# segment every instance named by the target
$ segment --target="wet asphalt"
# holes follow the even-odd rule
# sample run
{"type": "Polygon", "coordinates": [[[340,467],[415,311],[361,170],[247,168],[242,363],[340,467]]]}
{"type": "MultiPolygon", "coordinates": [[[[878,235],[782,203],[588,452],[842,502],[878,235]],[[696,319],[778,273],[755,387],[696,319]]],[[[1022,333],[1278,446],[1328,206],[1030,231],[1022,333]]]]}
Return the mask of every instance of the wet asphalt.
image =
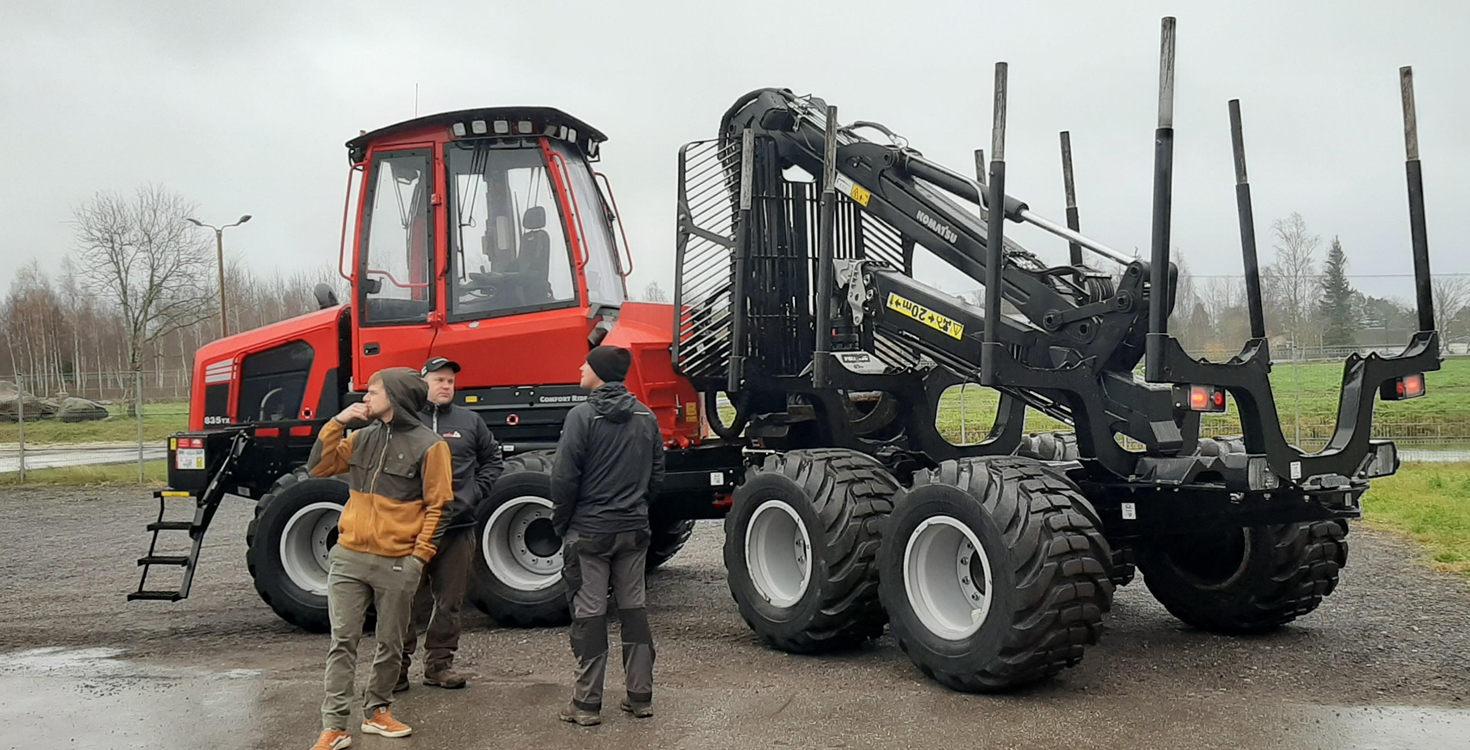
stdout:
{"type": "MultiPolygon", "coordinates": [[[[1189,630],[1156,604],[1140,581],[1119,591],[1103,642],[1089,651],[1082,665],[1043,685],[1005,696],[962,696],[923,679],[888,637],[850,654],[817,658],[786,655],[760,646],[741,621],[724,583],[721,525],[702,522],[688,548],[650,580],[650,610],[658,642],[657,717],[636,721],[610,709],[601,727],[582,729],[558,722],[555,713],[568,697],[572,661],[564,629],[504,629],[477,612],[468,617],[458,665],[475,676],[466,691],[443,691],[417,683],[394,707],[397,717],[416,728],[412,738],[355,737],[356,748],[856,748],[897,746],[989,748],[1470,748],[1470,584],[1414,565],[1415,549],[1395,538],[1356,530],[1341,586],[1316,613],[1269,637],[1229,638],[1189,630]]],[[[142,490],[110,489],[8,489],[0,498],[0,748],[50,749],[309,748],[318,730],[325,636],[302,633],[281,621],[259,600],[245,571],[243,538],[252,503],[231,499],[209,533],[191,598],[177,604],[123,601],[138,580],[133,560],[144,552],[155,502],[142,490]]],[[[617,668],[611,670],[609,701],[619,698],[617,668]]]]}
{"type": "MultiPolygon", "coordinates": [[[[27,449],[25,460],[27,470],[136,463],[139,459],[139,451],[136,445],[116,444],[101,444],[84,448],[51,446],[27,449]]],[[[17,473],[20,467],[20,451],[14,443],[0,446],[0,474],[17,473]]],[[[142,452],[143,461],[163,460],[167,455],[166,448],[161,445],[147,445],[142,452]]]]}

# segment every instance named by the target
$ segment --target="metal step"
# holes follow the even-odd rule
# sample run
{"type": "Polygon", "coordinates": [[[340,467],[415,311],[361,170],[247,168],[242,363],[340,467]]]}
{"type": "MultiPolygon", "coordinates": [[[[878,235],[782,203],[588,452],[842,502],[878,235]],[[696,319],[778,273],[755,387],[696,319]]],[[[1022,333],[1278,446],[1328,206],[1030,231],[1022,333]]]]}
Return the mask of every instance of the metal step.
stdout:
{"type": "Polygon", "coordinates": [[[177,591],[141,590],[127,594],[127,601],[141,600],[179,601],[184,598],[181,592],[177,591]]]}
{"type": "Polygon", "coordinates": [[[186,555],[180,556],[167,556],[153,555],[140,558],[137,560],[139,566],[163,565],[172,565],[185,566],[189,565],[190,557],[186,555]]]}
{"type": "Polygon", "coordinates": [[[158,521],[147,525],[145,530],[152,531],[174,530],[189,531],[193,529],[193,521],[158,521]]]}

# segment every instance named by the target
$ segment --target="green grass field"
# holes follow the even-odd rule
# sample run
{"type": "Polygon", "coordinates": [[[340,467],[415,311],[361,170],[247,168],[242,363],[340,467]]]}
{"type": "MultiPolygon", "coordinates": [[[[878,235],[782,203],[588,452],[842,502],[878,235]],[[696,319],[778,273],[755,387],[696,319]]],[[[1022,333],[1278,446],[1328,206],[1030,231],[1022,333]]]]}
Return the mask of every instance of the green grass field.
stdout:
{"type": "MultiPolygon", "coordinates": [[[[1375,408],[1374,436],[1398,438],[1401,447],[1428,449],[1452,447],[1463,449],[1470,444],[1470,358],[1446,359],[1443,370],[1426,375],[1427,396],[1403,402],[1378,402],[1375,408]]],[[[1323,446],[1335,427],[1343,364],[1341,363],[1276,364],[1272,374],[1278,414],[1288,441],[1295,441],[1298,409],[1300,414],[1302,446],[1312,450],[1323,446]]],[[[952,388],[943,398],[938,422],[941,432],[954,443],[962,440],[962,422],[969,441],[981,440],[992,424],[999,397],[996,392],[973,385],[964,389],[963,411],[960,388],[952,388]]],[[[1226,414],[1205,417],[1202,431],[1205,436],[1240,434],[1238,414],[1231,403],[1226,414]]],[[[1034,433],[1068,429],[1043,415],[1028,411],[1026,431],[1034,433]]]]}
{"type": "Polygon", "coordinates": [[[1407,464],[1395,476],[1375,481],[1364,501],[1364,521],[1370,528],[1385,529],[1406,535],[1424,547],[1426,554],[1425,562],[1438,570],[1457,574],[1470,578],[1470,463],[1448,464],[1407,464]]]}
{"type": "MultiPolygon", "coordinates": [[[[91,422],[64,423],[57,420],[27,421],[25,425],[25,436],[27,445],[112,442],[137,442],[138,428],[136,419],[129,416],[125,405],[115,404],[108,407],[112,415],[111,419],[91,422]]],[[[146,403],[143,409],[144,441],[154,443],[162,441],[172,434],[187,429],[188,406],[186,402],[146,403]]],[[[0,443],[16,443],[19,438],[19,426],[14,423],[0,423],[0,443]]]]}

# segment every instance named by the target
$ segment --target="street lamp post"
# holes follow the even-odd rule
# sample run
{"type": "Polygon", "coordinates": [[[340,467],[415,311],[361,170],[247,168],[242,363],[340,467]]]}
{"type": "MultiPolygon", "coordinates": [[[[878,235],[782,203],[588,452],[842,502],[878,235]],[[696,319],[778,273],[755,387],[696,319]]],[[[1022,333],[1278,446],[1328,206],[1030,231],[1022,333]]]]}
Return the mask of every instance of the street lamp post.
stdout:
{"type": "Polygon", "coordinates": [[[201,222],[193,218],[188,218],[187,221],[197,226],[211,229],[215,232],[216,238],[218,266],[221,321],[221,337],[228,336],[228,327],[226,310],[225,282],[222,237],[224,229],[240,225],[249,221],[252,217],[247,213],[234,223],[218,227],[201,222]]]}

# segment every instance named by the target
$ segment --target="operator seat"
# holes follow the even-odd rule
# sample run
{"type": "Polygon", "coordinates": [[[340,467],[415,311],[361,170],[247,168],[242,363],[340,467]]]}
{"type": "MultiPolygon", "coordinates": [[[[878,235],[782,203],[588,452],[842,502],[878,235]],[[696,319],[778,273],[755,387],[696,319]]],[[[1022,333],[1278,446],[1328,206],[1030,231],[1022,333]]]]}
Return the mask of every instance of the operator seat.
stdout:
{"type": "Polygon", "coordinates": [[[526,304],[534,306],[551,300],[549,276],[551,245],[549,234],[546,230],[546,211],[544,207],[536,206],[525,210],[522,225],[525,230],[522,239],[517,269],[521,278],[526,304]]]}

